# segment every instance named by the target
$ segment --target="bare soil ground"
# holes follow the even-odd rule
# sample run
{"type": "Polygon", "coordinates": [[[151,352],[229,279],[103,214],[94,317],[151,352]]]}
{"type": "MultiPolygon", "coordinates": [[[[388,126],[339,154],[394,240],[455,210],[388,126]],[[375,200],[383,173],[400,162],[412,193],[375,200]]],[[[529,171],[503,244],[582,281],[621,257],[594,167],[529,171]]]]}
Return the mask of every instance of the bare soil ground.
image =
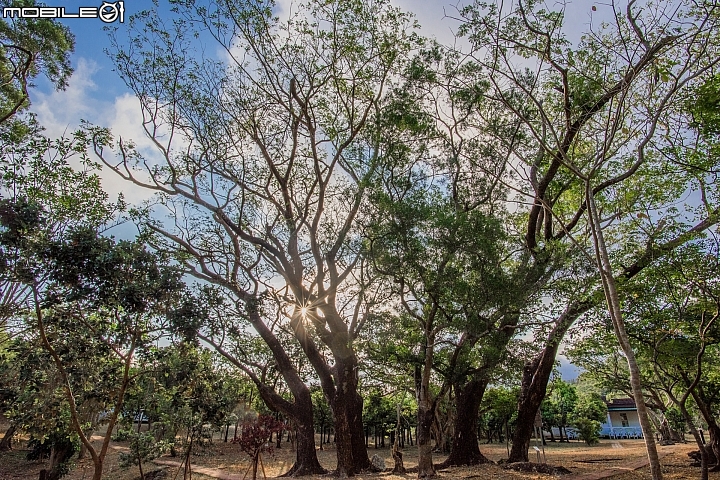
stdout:
{"type": "MultiPolygon", "coordinates": [[[[547,464],[566,467],[572,473],[562,476],[564,480],[581,479],[614,469],[613,480],[638,480],[651,478],[647,467],[636,470],[628,470],[632,463],[645,459],[644,443],[640,440],[602,440],[600,445],[589,447],[581,443],[549,443],[544,450],[547,464]]],[[[209,480],[213,478],[241,479],[249,464],[247,457],[237,446],[216,439],[213,444],[198,449],[191,457],[191,464],[195,467],[215,469],[211,477],[194,471],[192,478],[196,480],[209,480]]],[[[0,480],[37,480],[41,468],[47,468],[46,461],[30,462],[25,459],[25,443],[20,441],[12,452],[0,452],[0,480]]],[[[517,472],[504,469],[498,463],[472,467],[452,468],[440,471],[440,478],[489,480],[494,479],[548,479],[553,477],[545,474],[517,472]]],[[[693,443],[659,447],[667,480],[691,479],[699,477],[700,469],[692,466],[686,453],[697,448],[693,443]]],[[[118,453],[127,447],[126,442],[113,442],[111,452],[106,460],[105,478],[111,480],[134,480],[140,477],[137,468],[123,469],[118,466],[118,453]]],[[[264,458],[265,470],[268,477],[278,476],[289,469],[294,459],[294,453],[287,442],[271,456],[264,458]]],[[[183,479],[183,474],[176,466],[144,464],[144,472],[161,472],[154,480],[183,479]]],[[[66,478],[70,480],[89,480],[92,475],[92,463],[89,458],[84,460],[76,460],[72,471],[66,478]]],[[[490,459],[496,462],[507,457],[506,444],[496,444],[486,445],[480,444],[481,451],[490,459]]],[[[416,474],[394,475],[387,473],[361,474],[355,478],[362,480],[408,480],[416,478],[416,474]]],[[[321,464],[329,470],[333,468],[335,461],[335,448],[331,445],[318,453],[321,464]]],[[[369,449],[370,456],[377,454],[384,458],[388,469],[393,466],[389,449],[376,449],[371,445],[369,449]]],[[[411,447],[405,449],[405,467],[415,466],[417,462],[416,450],[411,447]]],[[[181,462],[180,458],[162,457],[163,462],[181,462]]],[[[710,473],[710,480],[720,480],[720,473],[710,473]]],[[[446,456],[437,454],[434,459],[438,464],[446,456]]],[[[535,451],[531,449],[531,460],[537,462],[535,451]]],[[[330,476],[318,476],[312,478],[327,480],[330,476]]],[[[101,437],[95,437],[98,444],[101,437]]]]}

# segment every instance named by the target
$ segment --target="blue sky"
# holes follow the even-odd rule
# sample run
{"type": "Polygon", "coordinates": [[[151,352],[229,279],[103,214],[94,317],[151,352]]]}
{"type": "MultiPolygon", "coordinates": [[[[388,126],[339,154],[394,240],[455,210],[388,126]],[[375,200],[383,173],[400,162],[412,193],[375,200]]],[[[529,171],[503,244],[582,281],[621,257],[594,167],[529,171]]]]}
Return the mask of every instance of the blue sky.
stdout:
{"type": "MultiPolygon", "coordinates": [[[[141,150],[152,151],[152,146],[142,130],[139,104],[113,69],[112,64],[105,52],[110,46],[109,34],[104,28],[106,24],[98,19],[68,19],[64,21],[76,37],[76,47],[72,59],[74,73],[65,91],[54,91],[48,81],[40,79],[32,95],[32,109],[50,137],[59,137],[76,129],[82,119],[98,125],[110,128],[114,135],[133,140],[141,150]]],[[[394,4],[415,14],[421,26],[421,33],[426,36],[436,37],[440,42],[452,44],[455,40],[453,33],[459,23],[448,17],[457,13],[456,3],[427,0],[394,0],[394,4]]],[[[127,201],[136,202],[149,197],[147,191],[125,183],[111,173],[102,173],[103,187],[113,198],[122,191],[127,201]]],[[[592,1],[582,0],[569,5],[567,12],[572,34],[578,34],[590,25],[592,1]]],[[[125,24],[115,23],[119,36],[123,37],[131,15],[152,6],[151,1],[125,0],[125,24]]],[[[48,6],[64,6],[67,12],[76,12],[80,7],[99,6],[103,1],[90,0],[80,1],[45,0],[48,6]]],[[[561,356],[563,377],[568,379],[577,377],[577,370],[561,356]]],[[[279,0],[277,9],[279,18],[286,17],[292,3],[288,0],[279,0]]],[[[132,236],[135,228],[127,224],[114,234],[121,237],[132,236]]]]}
{"type": "MultiPolygon", "coordinates": [[[[32,107],[50,137],[56,137],[76,129],[81,119],[95,124],[111,128],[115,135],[132,139],[142,149],[151,147],[140,127],[139,105],[114,70],[112,64],[105,52],[110,46],[108,32],[103,28],[107,25],[99,19],[64,19],[63,20],[76,37],[76,46],[72,61],[75,71],[65,91],[54,91],[49,83],[40,79],[32,97],[32,107]]],[[[421,27],[420,34],[437,38],[441,43],[451,44],[455,42],[454,33],[459,23],[450,17],[456,15],[460,4],[452,1],[414,0],[393,0],[396,6],[414,13],[421,27]]],[[[593,1],[579,0],[568,5],[566,12],[570,35],[578,34],[589,27],[591,20],[597,25],[597,18],[606,8],[598,8],[598,12],[591,12],[593,1]]],[[[128,198],[143,198],[145,193],[122,183],[110,176],[103,175],[105,189],[114,196],[123,190],[128,198]]],[[[128,26],[128,17],[153,5],[151,1],[125,0],[125,24],[113,23],[118,29],[118,35],[122,38],[128,26]]],[[[77,12],[80,7],[99,6],[103,0],[45,0],[45,4],[52,7],[64,6],[67,12],[77,12]]],[[[286,18],[296,0],[277,0],[277,13],[280,18],[286,18]]],[[[559,3],[549,2],[548,6],[558,8],[559,3]]]]}

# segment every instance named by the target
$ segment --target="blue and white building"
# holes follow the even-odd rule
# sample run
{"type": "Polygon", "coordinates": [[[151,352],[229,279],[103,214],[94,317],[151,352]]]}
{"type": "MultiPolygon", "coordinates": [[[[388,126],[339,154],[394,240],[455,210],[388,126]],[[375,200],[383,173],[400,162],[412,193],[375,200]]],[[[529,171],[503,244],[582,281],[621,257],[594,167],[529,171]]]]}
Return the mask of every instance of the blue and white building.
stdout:
{"type": "Polygon", "coordinates": [[[607,402],[607,419],[602,425],[601,436],[614,439],[623,438],[629,439],[630,438],[638,439],[643,437],[635,402],[632,398],[618,398],[607,402]]]}

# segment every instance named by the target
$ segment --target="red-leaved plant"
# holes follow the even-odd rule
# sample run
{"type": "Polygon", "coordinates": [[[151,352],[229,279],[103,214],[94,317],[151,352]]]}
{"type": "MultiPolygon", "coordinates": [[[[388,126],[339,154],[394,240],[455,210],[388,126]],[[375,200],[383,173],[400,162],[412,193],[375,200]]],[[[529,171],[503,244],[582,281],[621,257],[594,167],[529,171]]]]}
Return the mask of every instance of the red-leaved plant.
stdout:
{"type": "MultiPolygon", "coordinates": [[[[253,474],[251,479],[256,480],[258,463],[262,464],[261,456],[262,452],[273,453],[273,446],[271,440],[273,434],[284,429],[284,424],[273,417],[268,415],[259,415],[255,420],[243,422],[240,436],[233,439],[233,443],[237,443],[243,451],[250,456],[252,462],[248,470],[252,467],[253,474]]],[[[263,477],[265,478],[264,468],[263,466],[263,477]]],[[[249,473],[246,471],[245,476],[249,473]]]]}

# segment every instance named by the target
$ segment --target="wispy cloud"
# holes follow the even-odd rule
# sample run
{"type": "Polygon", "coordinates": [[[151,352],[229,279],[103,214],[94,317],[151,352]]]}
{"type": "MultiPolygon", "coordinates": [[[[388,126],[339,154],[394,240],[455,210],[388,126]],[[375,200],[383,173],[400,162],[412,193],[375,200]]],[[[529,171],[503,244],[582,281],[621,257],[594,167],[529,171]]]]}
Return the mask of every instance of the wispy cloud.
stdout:
{"type": "MultiPolygon", "coordinates": [[[[93,79],[100,69],[98,63],[91,59],[79,58],[73,74],[66,89],[62,91],[52,91],[48,93],[34,92],[31,110],[35,113],[47,136],[57,138],[68,135],[79,127],[82,119],[96,125],[110,128],[115,137],[133,141],[141,152],[152,157],[154,153],[154,147],[142,128],[142,118],[139,101],[129,93],[113,98],[103,98],[101,89],[93,79]]],[[[114,199],[122,192],[128,202],[139,203],[152,195],[149,191],[124,181],[108,169],[104,169],[101,174],[103,188],[114,199]]]]}

